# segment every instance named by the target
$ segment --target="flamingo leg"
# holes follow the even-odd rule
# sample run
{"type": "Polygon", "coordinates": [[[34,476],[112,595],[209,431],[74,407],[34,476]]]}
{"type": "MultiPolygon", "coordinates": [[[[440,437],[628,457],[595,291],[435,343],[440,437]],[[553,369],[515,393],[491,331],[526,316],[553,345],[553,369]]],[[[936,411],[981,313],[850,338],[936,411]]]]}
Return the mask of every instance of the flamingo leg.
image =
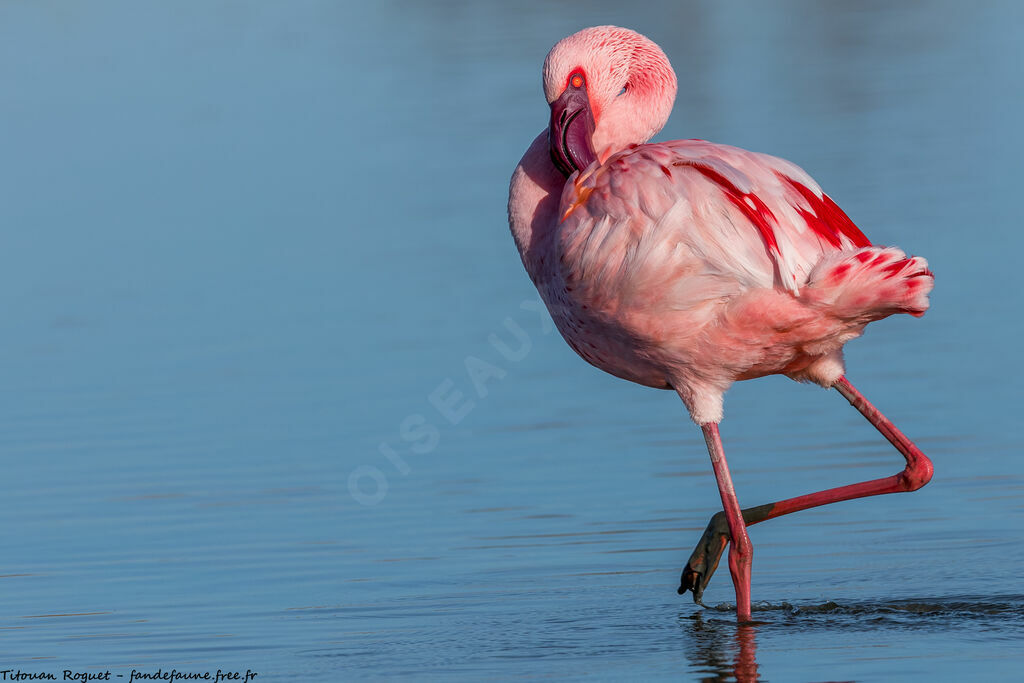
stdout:
{"type": "MultiPolygon", "coordinates": [[[[893,476],[830,489],[742,510],[741,517],[746,526],[795,512],[836,502],[877,495],[913,491],[922,487],[930,481],[934,470],[931,460],[887,418],[876,408],[843,376],[832,386],[891,442],[907,461],[903,471],[893,476]]],[[[728,514],[718,513],[711,520],[682,574],[679,594],[692,590],[695,602],[699,604],[705,587],[716,569],[725,546],[733,535],[733,520],[728,514]]]]}
{"type": "Polygon", "coordinates": [[[737,499],[724,453],[717,423],[709,423],[701,426],[712,462],[721,498],[729,536],[732,541],[729,554],[729,566],[736,592],[737,620],[741,622],[749,621],[751,616],[750,599],[750,582],[752,558],[752,547],[746,529],[747,525],[737,499]]]}

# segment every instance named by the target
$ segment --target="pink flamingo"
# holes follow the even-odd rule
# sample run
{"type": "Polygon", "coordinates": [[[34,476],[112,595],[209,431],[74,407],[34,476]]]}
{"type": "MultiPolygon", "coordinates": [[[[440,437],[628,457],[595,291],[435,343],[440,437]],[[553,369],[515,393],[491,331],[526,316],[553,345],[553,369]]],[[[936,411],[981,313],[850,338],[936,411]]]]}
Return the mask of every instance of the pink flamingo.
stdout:
{"type": "Polygon", "coordinates": [[[932,462],[846,379],[841,348],[869,323],[895,313],[924,314],[934,279],[925,260],[890,247],[875,246],[801,168],[783,159],[699,140],[647,143],[667,122],[677,91],[676,77],[664,52],[645,36],[623,28],[604,26],[582,30],[554,45],[543,65],[543,86],[551,111],[549,128],[534,140],[513,174],[510,190],[509,223],[523,262],[565,340],[587,362],[618,377],[651,387],[675,390],[704,434],[724,508],[713,518],[683,572],[679,594],[691,589],[697,603],[727,544],[739,621],[749,621],[752,548],[746,526],[785,514],[843,500],[919,489],[932,478],[932,462]],[[719,433],[724,393],[735,381],[777,374],[835,389],[869,420],[906,458],[906,469],[893,476],[832,489],[743,510],[736,499],[719,433]]]}

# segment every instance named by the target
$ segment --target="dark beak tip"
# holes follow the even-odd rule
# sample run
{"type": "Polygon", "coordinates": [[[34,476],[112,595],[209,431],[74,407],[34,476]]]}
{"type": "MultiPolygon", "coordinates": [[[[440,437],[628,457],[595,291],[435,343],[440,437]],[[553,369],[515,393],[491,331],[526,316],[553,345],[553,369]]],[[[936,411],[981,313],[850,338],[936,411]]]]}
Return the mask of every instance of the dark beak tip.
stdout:
{"type": "Polygon", "coordinates": [[[574,171],[585,168],[596,159],[591,138],[594,131],[594,123],[593,116],[585,89],[569,87],[557,100],[551,103],[551,116],[549,130],[549,142],[551,157],[557,168],[568,178],[574,171]]]}

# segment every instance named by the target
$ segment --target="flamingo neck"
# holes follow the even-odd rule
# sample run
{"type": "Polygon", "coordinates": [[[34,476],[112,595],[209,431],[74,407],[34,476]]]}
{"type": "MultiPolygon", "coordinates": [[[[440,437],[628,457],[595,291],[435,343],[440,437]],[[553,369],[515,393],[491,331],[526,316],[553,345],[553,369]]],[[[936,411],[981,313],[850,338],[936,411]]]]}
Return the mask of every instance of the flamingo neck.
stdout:
{"type": "Polygon", "coordinates": [[[566,180],[551,161],[546,130],[536,138],[522,158],[513,175],[511,182],[508,209],[510,226],[525,267],[535,285],[544,279],[548,266],[547,259],[552,252],[548,247],[556,229],[559,202],[566,180]]]}

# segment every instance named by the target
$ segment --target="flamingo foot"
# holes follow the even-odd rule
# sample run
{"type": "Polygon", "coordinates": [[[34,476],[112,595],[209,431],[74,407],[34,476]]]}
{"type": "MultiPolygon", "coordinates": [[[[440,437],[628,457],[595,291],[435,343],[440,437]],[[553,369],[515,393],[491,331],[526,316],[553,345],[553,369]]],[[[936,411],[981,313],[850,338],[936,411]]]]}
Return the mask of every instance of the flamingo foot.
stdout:
{"type": "MultiPolygon", "coordinates": [[[[716,569],[725,550],[731,540],[727,517],[723,511],[713,515],[682,573],[680,586],[676,593],[680,595],[692,590],[694,603],[703,606],[702,595],[716,569]]],[[[742,510],[743,522],[748,526],[769,518],[775,507],[772,503],[742,510]]]]}
{"type": "Polygon", "coordinates": [[[728,526],[727,518],[724,512],[717,512],[711,519],[682,573],[680,585],[677,591],[680,596],[692,590],[694,603],[703,606],[702,595],[712,576],[716,570],[722,555],[731,538],[728,526]]]}

